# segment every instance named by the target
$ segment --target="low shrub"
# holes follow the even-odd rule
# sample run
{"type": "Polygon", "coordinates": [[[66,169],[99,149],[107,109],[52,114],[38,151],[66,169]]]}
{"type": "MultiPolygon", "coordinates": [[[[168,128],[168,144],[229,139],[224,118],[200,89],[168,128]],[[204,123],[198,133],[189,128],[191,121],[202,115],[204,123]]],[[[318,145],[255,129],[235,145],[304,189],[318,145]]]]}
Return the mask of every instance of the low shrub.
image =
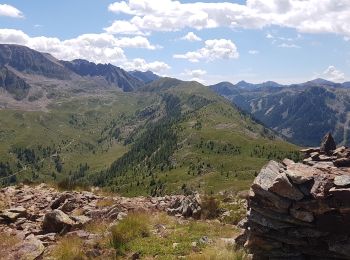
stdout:
{"type": "Polygon", "coordinates": [[[203,198],[202,199],[201,207],[202,209],[201,217],[204,219],[213,219],[217,218],[220,214],[220,202],[215,198],[211,196],[207,196],[203,198]]]}

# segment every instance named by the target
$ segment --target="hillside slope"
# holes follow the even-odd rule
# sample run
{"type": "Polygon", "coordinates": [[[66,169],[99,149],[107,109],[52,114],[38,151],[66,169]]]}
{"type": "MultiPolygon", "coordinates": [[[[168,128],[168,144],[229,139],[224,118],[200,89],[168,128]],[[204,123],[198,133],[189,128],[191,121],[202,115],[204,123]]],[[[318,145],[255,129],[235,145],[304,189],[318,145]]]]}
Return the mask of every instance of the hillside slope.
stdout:
{"type": "Polygon", "coordinates": [[[134,93],[113,92],[107,91],[93,97],[84,95],[71,98],[62,97],[50,105],[48,112],[38,112],[6,110],[0,111],[1,138],[2,142],[0,146],[1,162],[0,180],[3,185],[19,181],[39,182],[43,181],[57,183],[65,187],[71,187],[75,185],[98,185],[128,196],[141,195],[161,195],[174,192],[179,193],[186,192],[192,189],[208,192],[217,192],[228,188],[236,190],[246,189],[260,167],[270,159],[279,159],[297,156],[296,147],[274,137],[272,133],[243,114],[223,98],[218,96],[206,87],[196,82],[184,82],[174,79],[165,78],[154,82],[134,93]]]}
{"type": "Polygon", "coordinates": [[[152,93],[159,97],[160,105],[159,112],[152,113],[148,110],[151,120],[133,134],[133,138],[129,152],[114,162],[108,169],[89,176],[88,183],[110,187],[114,191],[134,195],[145,194],[160,195],[175,191],[200,190],[209,193],[232,188],[238,190],[245,189],[261,166],[271,158],[281,159],[285,156],[295,158],[299,157],[295,146],[289,144],[274,136],[272,132],[253,121],[223,98],[217,96],[206,87],[196,82],[184,82],[169,78],[165,78],[152,83],[139,91],[143,93],[152,93]]]}
{"type": "Polygon", "coordinates": [[[212,92],[209,88],[196,82],[185,82],[170,78],[161,78],[146,85],[123,70],[112,65],[97,65],[88,61],[78,60],[71,62],[58,61],[48,54],[39,53],[24,47],[13,45],[2,45],[3,65],[0,76],[2,87],[6,90],[0,92],[0,128],[0,186],[18,182],[49,182],[58,184],[61,188],[71,188],[77,186],[97,186],[129,196],[140,195],[162,195],[170,193],[187,193],[193,190],[213,193],[227,189],[239,190],[246,189],[261,166],[271,159],[281,159],[285,157],[297,157],[296,147],[277,138],[273,133],[255,122],[225,99],[212,92]]]}

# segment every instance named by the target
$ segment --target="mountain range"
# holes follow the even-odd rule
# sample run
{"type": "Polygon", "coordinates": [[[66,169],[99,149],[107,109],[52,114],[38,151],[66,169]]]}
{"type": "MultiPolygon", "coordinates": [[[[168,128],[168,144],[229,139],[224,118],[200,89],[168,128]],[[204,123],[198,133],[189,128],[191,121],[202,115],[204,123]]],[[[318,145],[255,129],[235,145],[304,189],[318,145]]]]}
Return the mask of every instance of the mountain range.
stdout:
{"type": "Polygon", "coordinates": [[[244,82],[240,82],[236,85],[226,82],[219,83],[210,87],[215,92],[227,98],[241,109],[250,114],[256,119],[268,127],[283,135],[290,141],[297,144],[305,146],[316,146],[321,138],[328,132],[332,132],[338,144],[350,144],[349,136],[350,108],[350,99],[349,82],[343,83],[336,83],[322,79],[316,79],[302,84],[283,85],[273,82],[268,82],[260,84],[251,84],[244,82]]]}
{"type": "Polygon", "coordinates": [[[76,186],[97,186],[129,196],[142,195],[162,195],[172,193],[185,193],[193,189],[211,193],[227,189],[239,191],[248,188],[257,171],[270,159],[298,158],[298,147],[285,141],[277,134],[258,123],[227,100],[215,93],[208,87],[194,81],[187,82],[172,78],[162,78],[151,72],[127,71],[110,64],[97,64],[84,60],[61,61],[48,54],[38,52],[22,46],[14,45],[0,45],[0,67],[1,71],[0,114],[0,186],[18,182],[52,182],[63,188],[70,188],[76,186]]]}
{"type": "MultiPolygon", "coordinates": [[[[97,95],[110,91],[134,92],[146,88],[150,89],[149,84],[160,79],[159,76],[150,71],[145,72],[135,71],[128,72],[111,64],[97,64],[81,59],[70,61],[57,60],[49,54],[37,52],[21,45],[0,45],[0,86],[3,90],[0,96],[0,107],[30,110],[45,110],[49,104],[60,98],[70,98],[85,95],[97,95]]],[[[341,144],[350,144],[348,136],[349,122],[349,98],[348,90],[350,82],[336,83],[322,79],[316,79],[300,84],[284,85],[271,81],[258,84],[254,84],[242,81],[234,85],[228,82],[223,82],[209,87],[216,93],[230,100],[240,109],[251,115],[258,121],[290,141],[299,145],[308,146],[317,145],[320,139],[326,132],[331,131],[334,135],[337,142],[341,144]]],[[[169,80],[167,84],[172,84],[173,80],[169,80]]]]}
{"type": "Polygon", "coordinates": [[[130,73],[122,69],[111,64],[97,64],[81,59],[70,61],[64,61],[58,60],[49,54],[41,53],[23,46],[16,45],[0,44],[0,88],[3,88],[8,95],[3,95],[0,98],[3,107],[10,107],[13,105],[9,96],[13,97],[16,100],[27,104],[27,107],[35,107],[35,103],[39,103],[40,100],[46,104],[45,100],[50,99],[54,96],[60,96],[64,90],[79,92],[82,91],[94,91],[102,89],[119,90],[126,92],[133,91],[159,78],[160,77],[150,72],[134,71],[130,73]]]}

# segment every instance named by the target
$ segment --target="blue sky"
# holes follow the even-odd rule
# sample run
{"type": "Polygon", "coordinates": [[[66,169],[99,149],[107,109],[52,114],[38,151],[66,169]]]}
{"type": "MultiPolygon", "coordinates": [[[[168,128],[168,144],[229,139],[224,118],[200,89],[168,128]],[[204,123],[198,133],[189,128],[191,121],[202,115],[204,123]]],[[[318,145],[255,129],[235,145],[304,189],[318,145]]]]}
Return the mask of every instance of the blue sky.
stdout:
{"type": "Polygon", "coordinates": [[[242,80],[257,82],[273,80],[283,83],[301,82],[320,77],[339,82],[350,80],[350,26],[350,0],[255,0],[226,2],[211,0],[194,1],[190,0],[173,1],[169,0],[128,0],[124,1],[102,0],[66,0],[56,1],[38,0],[34,1],[13,0],[0,3],[0,43],[13,43],[25,45],[39,51],[49,52],[60,59],[84,58],[95,62],[112,63],[128,70],[152,70],[159,74],[190,80],[194,79],[209,84],[224,81],[236,82],[242,80]]]}

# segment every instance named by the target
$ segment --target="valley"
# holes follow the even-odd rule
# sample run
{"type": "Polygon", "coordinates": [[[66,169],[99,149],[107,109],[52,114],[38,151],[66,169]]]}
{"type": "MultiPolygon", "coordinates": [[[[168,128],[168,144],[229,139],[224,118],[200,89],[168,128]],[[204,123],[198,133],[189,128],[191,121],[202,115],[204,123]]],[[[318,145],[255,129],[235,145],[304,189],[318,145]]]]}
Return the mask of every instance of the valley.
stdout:
{"type": "MultiPolygon", "coordinates": [[[[85,187],[93,185],[128,196],[145,195],[162,195],[170,193],[184,193],[196,190],[210,194],[229,189],[237,191],[247,189],[260,168],[270,159],[282,159],[286,157],[298,159],[297,147],[284,141],[274,133],[254,121],[223,98],[219,97],[208,88],[196,82],[186,82],[169,78],[156,79],[147,84],[135,79],[129,74],[111,65],[108,71],[117,71],[131,82],[138,81],[137,90],[130,92],[119,84],[130,84],[123,80],[113,80],[101,85],[96,84],[102,76],[92,76],[96,65],[79,61],[81,66],[88,66],[89,70],[81,74],[91,73],[90,76],[81,76],[63,66],[61,62],[24,48],[24,54],[40,58],[38,63],[54,69],[48,75],[45,71],[38,71],[39,65],[26,69],[25,79],[31,84],[30,93],[35,90],[44,93],[34,100],[31,94],[19,101],[13,96],[0,113],[1,141],[0,151],[2,160],[1,183],[7,185],[19,182],[31,183],[50,182],[64,188],[85,187]],[[38,73],[45,76],[46,81],[51,81],[53,77],[59,83],[54,87],[39,84],[36,78],[38,73]],[[63,70],[66,76],[61,79],[57,79],[63,70]],[[23,103],[31,103],[29,108],[25,105],[17,107],[23,103]],[[80,84],[76,84],[75,78],[79,78],[80,84]],[[87,86],[80,82],[88,82],[87,86]]],[[[8,67],[13,64],[12,71],[21,77],[20,66],[5,60],[8,67]]],[[[15,52],[21,47],[15,46],[15,52]]]]}

